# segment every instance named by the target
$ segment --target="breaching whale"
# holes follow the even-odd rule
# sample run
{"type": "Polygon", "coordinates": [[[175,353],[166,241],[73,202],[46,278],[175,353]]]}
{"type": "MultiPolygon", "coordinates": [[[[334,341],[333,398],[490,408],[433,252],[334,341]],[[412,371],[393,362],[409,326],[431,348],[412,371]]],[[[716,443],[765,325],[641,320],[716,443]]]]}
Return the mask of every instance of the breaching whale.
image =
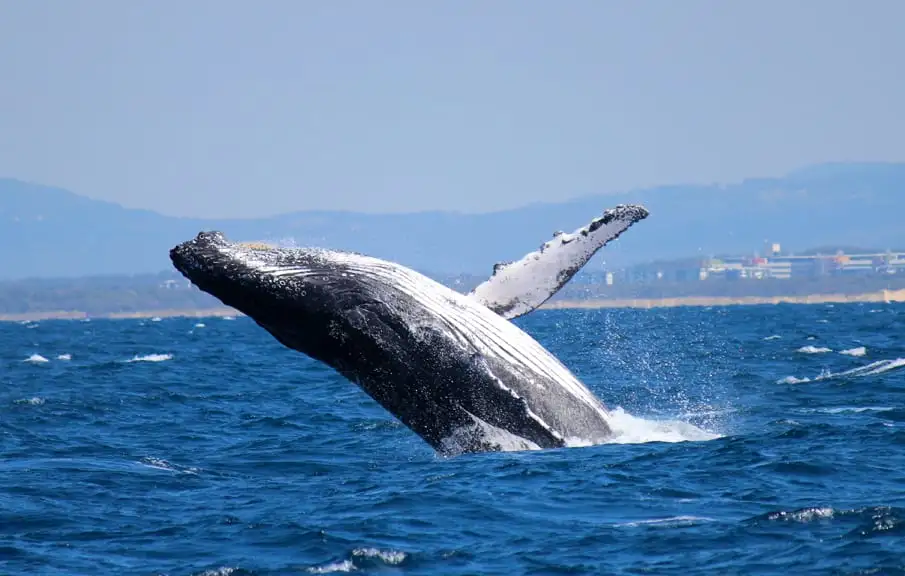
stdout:
{"type": "Polygon", "coordinates": [[[571,234],[555,233],[552,239],[518,261],[495,265],[492,276],[466,295],[397,263],[356,253],[316,248],[284,248],[230,242],[221,232],[204,232],[170,250],[174,267],[200,289],[247,315],[284,345],[328,365],[354,383],[441,454],[502,450],[564,447],[570,443],[599,443],[611,435],[607,408],[559,360],[510,320],[536,309],[558,291],[602,247],[649,214],[641,205],[618,205],[571,234]]]}

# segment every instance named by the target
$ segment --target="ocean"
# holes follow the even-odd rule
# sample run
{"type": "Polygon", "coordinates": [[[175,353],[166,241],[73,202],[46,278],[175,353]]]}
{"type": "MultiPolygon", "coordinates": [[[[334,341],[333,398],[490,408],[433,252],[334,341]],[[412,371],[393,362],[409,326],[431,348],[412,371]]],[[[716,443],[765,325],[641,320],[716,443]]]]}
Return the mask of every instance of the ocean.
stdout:
{"type": "Polygon", "coordinates": [[[570,367],[612,409],[616,436],[611,443],[589,447],[440,457],[356,387],[327,368],[282,346],[247,318],[50,321],[0,324],[0,574],[80,575],[109,574],[169,575],[400,574],[905,574],[905,306],[894,304],[839,304],[624,310],[540,310],[516,321],[570,367]]]}

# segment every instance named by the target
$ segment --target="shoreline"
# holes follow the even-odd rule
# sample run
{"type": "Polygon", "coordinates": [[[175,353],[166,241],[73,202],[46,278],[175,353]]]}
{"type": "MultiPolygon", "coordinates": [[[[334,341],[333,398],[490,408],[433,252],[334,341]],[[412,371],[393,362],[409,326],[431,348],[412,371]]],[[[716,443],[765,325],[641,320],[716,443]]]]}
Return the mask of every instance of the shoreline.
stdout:
{"type": "Polygon", "coordinates": [[[696,296],[655,298],[567,300],[548,302],[541,308],[554,309],[584,309],[629,308],[643,309],[683,307],[745,306],[756,305],[798,304],[803,305],[815,304],[872,303],[892,303],[905,302],[905,289],[898,290],[883,290],[874,292],[850,294],[838,293],[816,294],[793,296],[746,296],[730,297],[696,296]]]}
{"type": "MultiPolygon", "coordinates": [[[[698,296],[656,298],[614,299],[558,300],[545,303],[540,309],[650,309],[657,308],[739,306],[788,304],[885,303],[905,302],[905,289],[853,294],[832,293],[795,296],[771,296],[712,297],[698,296]]],[[[125,319],[175,318],[232,317],[245,316],[241,312],[225,306],[205,309],[177,309],[124,312],[91,315],[78,311],[51,311],[16,314],[0,314],[0,322],[20,322],[50,320],[125,319]]]]}

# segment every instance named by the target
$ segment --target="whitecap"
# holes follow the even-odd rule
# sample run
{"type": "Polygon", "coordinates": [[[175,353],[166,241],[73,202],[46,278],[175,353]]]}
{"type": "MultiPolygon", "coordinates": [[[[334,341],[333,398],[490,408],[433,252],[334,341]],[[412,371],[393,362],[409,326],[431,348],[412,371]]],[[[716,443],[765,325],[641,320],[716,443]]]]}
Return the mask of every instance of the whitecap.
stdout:
{"type": "Polygon", "coordinates": [[[831,352],[833,351],[830,348],[824,347],[819,347],[808,345],[800,348],[795,351],[799,353],[810,354],[819,354],[831,352]]]}
{"type": "Polygon", "coordinates": [[[787,376],[777,381],[778,384],[798,384],[803,383],[810,382],[810,378],[800,378],[793,376],[787,376]]]}
{"type": "Polygon", "coordinates": [[[866,406],[862,407],[852,406],[841,406],[843,407],[822,408],[814,409],[813,411],[822,413],[831,414],[859,413],[870,412],[878,412],[880,413],[895,410],[895,408],[878,406],[866,406]]]}
{"type": "Polygon", "coordinates": [[[173,354],[149,354],[140,356],[138,354],[126,362],[161,362],[173,359],[173,354]]]}
{"type": "Polygon", "coordinates": [[[307,571],[314,574],[326,574],[336,572],[351,572],[356,570],[356,567],[351,560],[343,560],[345,561],[326,564],[326,565],[308,568],[307,571]]]}
{"type": "Polygon", "coordinates": [[[842,372],[836,373],[827,370],[823,370],[816,378],[797,378],[793,376],[788,376],[776,382],[780,384],[793,384],[818,381],[841,378],[857,378],[882,374],[889,371],[905,366],[905,358],[899,358],[891,360],[881,360],[862,366],[850,369],[842,372]]]}
{"type": "Polygon", "coordinates": [[[779,520],[806,523],[819,519],[827,519],[832,518],[835,514],[835,509],[827,507],[814,507],[790,512],[784,511],[776,512],[768,514],[767,518],[774,521],[779,520]]]}
{"type": "Polygon", "coordinates": [[[696,524],[704,522],[712,522],[717,521],[712,518],[689,515],[680,515],[671,517],[651,519],[641,520],[614,524],[617,527],[636,527],[646,525],[684,526],[696,524]]]}
{"type": "Polygon", "coordinates": [[[781,336],[779,335],[773,335],[763,338],[764,341],[770,341],[774,340],[781,339],[781,336]]]}
{"type": "Polygon", "coordinates": [[[375,548],[360,548],[353,550],[352,555],[356,556],[372,558],[377,558],[383,562],[390,565],[397,565],[404,561],[407,556],[404,552],[392,550],[386,551],[379,550],[375,548]]]}
{"type": "Polygon", "coordinates": [[[25,398],[16,400],[15,403],[16,404],[43,405],[46,401],[42,398],[38,397],[34,397],[30,398],[25,398]]]}
{"type": "Polygon", "coordinates": [[[621,408],[617,408],[609,413],[609,422],[614,436],[604,442],[606,444],[636,444],[652,442],[665,442],[672,443],[692,441],[706,441],[721,438],[722,435],[701,428],[690,423],[677,420],[655,420],[636,417],[626,412],[621,408]]]}
{"type": "Polygon", "coordinates": [[[155,457],[144,457],[138,463],[142,465],[151,468],[178,473],[197,475],[199,469],[194,467],[186,467],[173,464],[163,459],[155,457]]]}
{"type": "Polygon", "coordinates": [[[856,357],[860,357],[865,356],[867,352],[866,347],[863,346],[840,351],[840,354],[845,355],[856,357]]]}
{"type": "Polygon", "coordinates": [[[233,567],[223,567],[215,569],[203,571],[199,576],[229,576],[235,572],[236,572],[237,568],[233,567]]]}
{"type": "Polygon", "coordinates": [[[23,361],[25,362],[36,363],[46,363],[50,361],[39,354],[33,354],[23,361]]]}
{"type": "Polygon", "coordinates": [[[71,354],[66,353],[68,354],[61,354],[57,356],[57,360],[68,361],[72,358],[71,354]]]}

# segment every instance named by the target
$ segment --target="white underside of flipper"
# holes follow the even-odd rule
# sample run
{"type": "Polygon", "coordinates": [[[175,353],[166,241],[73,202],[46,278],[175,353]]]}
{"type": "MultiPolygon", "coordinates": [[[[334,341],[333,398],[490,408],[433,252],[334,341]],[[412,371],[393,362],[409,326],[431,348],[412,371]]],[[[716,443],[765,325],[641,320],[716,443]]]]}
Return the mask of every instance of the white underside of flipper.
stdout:
{"type": "Polygon", "coordinates": [[[492,276],[467,295],[507,319],[512,319],[534,310],[558,292],[590,259],[597,251],[637,222],[647,217],[649,211],[638,205],[620,205],[604,212],[603,216],[594,219],[586,226],[578,229],[571,234],[557,233],[537,251],[528,254],[518,261],[496,265],[492,276]]]}

